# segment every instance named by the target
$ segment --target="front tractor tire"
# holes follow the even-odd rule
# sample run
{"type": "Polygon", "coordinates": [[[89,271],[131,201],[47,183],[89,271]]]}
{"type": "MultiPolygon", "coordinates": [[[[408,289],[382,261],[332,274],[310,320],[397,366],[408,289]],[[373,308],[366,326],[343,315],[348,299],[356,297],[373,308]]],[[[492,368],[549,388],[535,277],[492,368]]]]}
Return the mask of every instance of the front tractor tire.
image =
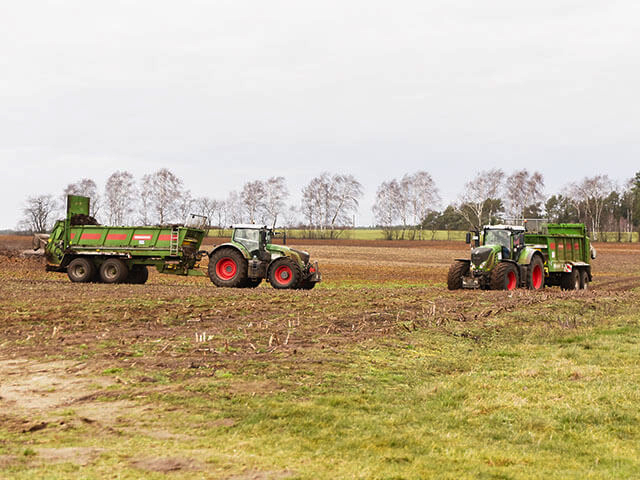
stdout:
{"type": "Polygon", "coordinates": [[[297,264],[288,257],[282,257],[272,262],[271,266],[269,268],[268,279],[272,286],[277,289],[293,289],[297,288],[301,280],[302,274],[301,270],[297,264]]]}
{"type": "Polygon", "coordinates": [[[449,290],[454,290],[463,288],[463,277],[467,275],[469,271],[469,263],[464,261],[456,260],[451,266],[448,273],[447,282],[447,286],[449,290]]]}
{"type": "Polygon", "coordinates": [[[245,285],[247,278],[247,262],[239,251],[229,248],[225,248],[215,252],[210,258],[208,269],[208,275],[210,279],[216,286],[221,287],[241,288],[245,285]]]}
{"type": "Polygon", "coordinates": [[[542,259],[537,255],[535,255],[532,260],[529,266],[527,274],[527,285],[529,289],[535,290],[539,290],[544,288],[544,265],[542,259]]]}
{"type": "Polygon", "coordinates": [[[491,289],[496,290],[508,290],[510,291],[516,289],[519,283],[517,267],[513,264],[508,262],[500,262],[494,269],[491,275],[491,289]]]}
{"type": "Polygon", "coordinates": [[[93,281],[96,273],[95,265],[88,258],[76,258],[70,262],[67,268],[67,275],[72,282],[83,283],[87,283],[93,281]]]}

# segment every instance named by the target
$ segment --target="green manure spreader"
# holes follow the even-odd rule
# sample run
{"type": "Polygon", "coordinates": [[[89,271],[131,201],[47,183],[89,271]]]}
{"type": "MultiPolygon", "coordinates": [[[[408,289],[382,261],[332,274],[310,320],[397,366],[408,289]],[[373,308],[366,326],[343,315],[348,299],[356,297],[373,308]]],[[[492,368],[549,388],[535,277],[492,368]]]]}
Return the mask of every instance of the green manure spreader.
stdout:
{"type": "Polygon", "coordinates": [[[66,272],[71,281],[76,282],[131,283],[138,284],[146,283],[148,276],[148,267],[155,267],[159,272],[180,275],[204,275],[198,268],[198,262],[205,253],[199,250],[206,233],[202,227],[176,225],[172,226],[100,226],[89,214],[89,198],[70,194],[67,198],[67,214],[65,219],[57,221],[44,246],[47,271],[66,272]]]}
{"type": "Polygon", "coordinates": [[[558,224],[550,223],[542,225],[539,232],[528,232],[525,226],[509,225],[487,225],[481,230],[467,234],[467,244],[474,240],[470,259],[456,259],[449,269],[447,284],[450,290],[465,288],[478,289],[511,290],[521,287],[538,290],[546,286],[560,286],[563,290],[585,289],[592,280],[592,274],[590,260],[595,258],[595,251],[590,243],[585,226],[581,224],[558,224]]]}
{"type": "Polygon", "coordinates": [[[199,249],[206,235],[206,218],[192,215],[192,218],[200,219],[199,225],[143,226],[100,226],[89,214],[89,197],[69,195],[67,199],[67,214],[65,219],[57,221],[50,235],[38,235],[34,243],[34,249],[43,244],[48,271],[66,272],[72,282],[136,283],[141,284],[148,280],[148,267],[155,267],[159,273],[201,276],[206,275],[199,267],[199,262],[205,255],[209,256],[208,276],[215,285],[220,287],[255,288],[265,279],[276,289],[311,289],[322,279],[317,263],[310,263],[309,253],[271,242],[275,232],[265,226],[239,225],[234,228],[231,241],[215,247],[211,253],[199,249]]]}

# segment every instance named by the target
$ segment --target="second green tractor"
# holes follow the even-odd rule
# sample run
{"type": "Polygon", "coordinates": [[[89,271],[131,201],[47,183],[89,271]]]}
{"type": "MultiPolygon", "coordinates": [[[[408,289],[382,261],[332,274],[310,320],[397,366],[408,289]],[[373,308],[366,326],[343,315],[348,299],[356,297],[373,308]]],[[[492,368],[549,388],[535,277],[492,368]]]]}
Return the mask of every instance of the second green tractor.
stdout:
{"type": "Polygon", "coordinates": [[[309,262],[310,257],[307,252],[272,243],[274,235],[273,230],[265,226],[259,226],[252,224],[234,226],[231,241],[215,247],[209,257],[208,275],[215,285],[221,287],[256,288],[265,278],[275,289],[300,289],[311,290],[321,279],[321,274],[318,269],[318,264],[309,262]]]}

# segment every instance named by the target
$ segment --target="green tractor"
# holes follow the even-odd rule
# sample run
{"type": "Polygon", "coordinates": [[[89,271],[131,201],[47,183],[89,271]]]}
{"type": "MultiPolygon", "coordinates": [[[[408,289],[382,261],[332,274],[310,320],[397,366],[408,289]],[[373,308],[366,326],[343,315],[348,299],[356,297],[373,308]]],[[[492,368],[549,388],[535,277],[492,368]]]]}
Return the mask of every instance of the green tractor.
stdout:
{"type": "Polygon", "coordinates": [[[546,286],[559,286],[564,290],[586,289],[588,284],[592,281],[591,260],[596,258],[596,251],[590,244],[588,233],[584,224],[544,223],[538,232],[528,232],[525,226],[509,225],[493,225],[485,226],[481,235],[479,231],[467,234],[467,243],[475,242],[471,252],[471,259],[456,259],[450,268],[447,281],[448,289],[453,290],[463,288],[476,288],[502,290],[511,290],[521,287],[538,290],[546,286]]]}
{"type": "MultiPolygon", "coordinates": [[[[450,268],[447,281],[448,288],[452,290],[461,288],[507,290],[512,290],[518,287],[525,287],[536,290],[541,289],[544,285],[544,269],[545,259],[541,251],[525,244],[525,227],[521,226],[501,225],[492,225],[484,227],[482,236],[479,232],[474,232],[473,238],[475,247],[471,250],[471,259],[456,259],[450,268]]],[[[472,238],[472,234],[468,232],[466,241],[470,245],[472,238]]]]}
{"type": "Polygon", "coordinates": [[[233,226],[232,241],[215,247],[209,256],[208,276],[217,287],[256,288],[265,278],[275,289],[303,289],[310,290],[322,279],[316,262],[311,264],[309,253],[282,245],[271,243],[275,234],[271,228],[250,224],[233,226]]]}

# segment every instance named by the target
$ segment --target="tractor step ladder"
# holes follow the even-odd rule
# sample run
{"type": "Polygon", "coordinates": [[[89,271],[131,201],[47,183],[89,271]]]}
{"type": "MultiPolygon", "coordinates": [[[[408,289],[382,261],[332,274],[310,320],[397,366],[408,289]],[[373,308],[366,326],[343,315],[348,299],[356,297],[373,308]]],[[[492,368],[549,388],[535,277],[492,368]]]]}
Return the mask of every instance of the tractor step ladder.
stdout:
{"type": "Polygon", "coordinates": [[[179,234],[178,229],[177,227],[173,227],[171,232],[170,243],[170,255],[174,256],[178,255],[179,247],[179,234]]]}

